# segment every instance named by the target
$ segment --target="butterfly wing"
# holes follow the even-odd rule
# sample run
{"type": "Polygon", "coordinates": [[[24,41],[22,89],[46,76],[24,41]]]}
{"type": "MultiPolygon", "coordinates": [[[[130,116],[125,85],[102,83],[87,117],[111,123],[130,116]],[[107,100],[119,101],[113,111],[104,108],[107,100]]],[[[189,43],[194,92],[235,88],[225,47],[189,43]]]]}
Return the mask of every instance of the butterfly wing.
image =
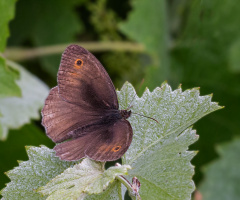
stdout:
{"type": "Polygon", "coordinates": [[[95,123],[101,119],[101,114],[96,111],[89,109],[84,109],[84,107],[81,107],[74,104],[69,103],[63,100],[59,95],[58,91],[58,87],[51,88],[51,90],[45,102],[45,104],[42,110],[42,124],[45,128],[47,136],[51,138],[54,142],[58,143],[70,138],[69,133],[74,130],[80,127],[83,127],[91,123],[95,123]]]}
{"type": "Polygon", "coordinates": [[[117,97],[114,86],[109,76],[101,64],[90,52],[83,48],[77,45],[69,45],[66,49],[62,55],[61,63],[58,74],[58,79],[59,93],[62,98],[68,102],[76,104],[80,106],[89,107],[93,107],[96,109],[118,109],[118,102],[117,97]]]}
{"type": "Polygon", "coordinates": [[[55,142],[61,142],[69,138],[69,133],[80,127],[85,127],[90,124],[97,123],[100,119],[105,110],[118,109],[118,102],[114,86],[109,76],[99,61],[89,52],[80,46],[75,45],[71,45],[67,47],[62,56],[61,62],[58,74],[58,87],[53,88],[46,100],[42,113],[42,123],[46,130],[46,134],[55,142]],[[78,65],[76,61],[80,61],[80,65],[78,65]]]}
{"type": "Polygon", "coordinates": [[[122,157],[122,155],[126,152],[130,145],[132,140],[132,129],[130,123],[124,119],[120,119],[110,125],[103,126],[83,136],[76,139],[59,144],[54,147],[57,156],[58,156],[63,160],[70,160],[68,161],[78,160],[84,157],[88,157],[94,160],[101,161],[107,161],[116,160],[122,157]]]}
{"type": "Polygon", "coordinates": [[[68,139],[70,140],[55,146],[56,155],[65,160],[78,160],[84,157],[89,157],[95,160],[104,161],[116,160],[124,154],[130,145],[132,140],[132,129],[130,124],[127,120],[116,118],[112,121],[104,120],[104,117],[112,113],[114,117],[119,106],[116,93],[112,81],[99,61],[89,52],[80,46],[74,45],[69,45],[63,53],[58,74],[58,87],[53,88],[46,100],[42,113],[43,118],[42,123],[45,127],[47,135],[56,143],[62,142],[68,139]]]}

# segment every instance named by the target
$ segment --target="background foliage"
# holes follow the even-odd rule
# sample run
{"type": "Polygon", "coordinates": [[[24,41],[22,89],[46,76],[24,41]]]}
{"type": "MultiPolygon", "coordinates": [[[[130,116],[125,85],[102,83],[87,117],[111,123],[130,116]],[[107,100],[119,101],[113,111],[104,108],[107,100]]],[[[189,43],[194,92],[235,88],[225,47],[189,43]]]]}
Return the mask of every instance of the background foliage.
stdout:
{"type": "MultiPolygon", "coordinates": [[[[225,148],[221,150],[220,156],[215,149],[215,145],[225,142],[230,143],[240,132],[239,120],[240,116],[240,51],[239,0],[231,0],[220,2],[216,0],[170,0],[166,1],[158,0],[151,1],[137,0],[94,0],[90,1],[84,0],[61,0],[57,1],[51,0],[19,0],[16,4],[15,0],[0,0],[0,52],[4,52],[4,57],[0,57],[0,127],[2,131],[4,114],[2,108],[7,106],[3,103],[5,98],[21,98],[24,94],[19,83],[21,79],[21,70],[14,68],[5,58],[16,60],[30,72],[34,75],[34,80],[44,88],[47,88],[43,81],[50,87],[56,86],[56,78],[61,52],[53,54],[25,59],[24,48],[35,48],[50,45],[62,45],[79,42],[87,45],[94,41],[97,45],[89,51],[93,52],[106,68],[116,87],[120,88],[126,80],[134,84],[141,94],[146,85],[152,90],[166,79],[172,87],[176,88],[181,82],[184,89],[201,86],[201,95],[214,93],[213,101],[218,101],[227,108],[206,117],[194,126],[200,136],[200,140],[190,148],[200,150],[192,162],[196,167],[196,173],[194,177],[197,187],[203,181],[205,174],[201,171],[201,167],[212,162],[224,154],[225,148]],[[6,41],[10,31],[11,35],[5,49],[6,41]],[[133,42],[127,45],[122,49],[126,42],[133,42]],[[143,87],[139,86],[144,78],[143,87]],[[11,49],[16,46],[20,49],[11,49]]],[[[0,188],[3,188],[8,179],[3,173],[18,165],[16,160],[28,160],[24,146],[44,144],[49,147],[53,146],[52,142],[45,136],[44,129],[40,124],[40,120],[33,120],[27,124],[34,117],[27,113],[16,113],[16,115],[21,114],[29,120],[16,126],[8,125],[8,136],[1,136],[0,147],[0,188]]],[[[27,105],[28,110],[41,109],[37,102],[35,105],[27,105]]],[[[234,164],[223,158],[222,162],[227,162],[226,167],[234,164]]],[[[215,184],[219,184],[219,179],[215,179],[215,184]]],[[[42,91],[43,100],[46,94],[42,91]]],[[[239,151],[238,147],[233,151],[239,151]]],[[[239,162],[237,159],[232,162],[239,162]]],[[[25,106],[20,104],[19,107],[25,106]]]]}

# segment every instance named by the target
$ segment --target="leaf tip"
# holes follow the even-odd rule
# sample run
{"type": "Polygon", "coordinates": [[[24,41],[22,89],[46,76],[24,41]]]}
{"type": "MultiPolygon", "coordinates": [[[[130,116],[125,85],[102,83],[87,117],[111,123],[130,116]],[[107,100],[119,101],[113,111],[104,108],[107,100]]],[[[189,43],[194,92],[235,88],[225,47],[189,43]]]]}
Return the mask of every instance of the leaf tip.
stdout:
{"type": "Polygon", "coordinates": [[[199,153],[199,150],[192,151],[195,153],[195,155],[199,153]]]}
{"type": "Polygon", "coordinates": [[[161,88],[162,87],[168,84],[167,80],[166,80],[161,84],[161,88]]]}
{"type": "Polygon", "coordinates": [[[25,146],[26,151],[27,151],[33,146],[25,146]]]}

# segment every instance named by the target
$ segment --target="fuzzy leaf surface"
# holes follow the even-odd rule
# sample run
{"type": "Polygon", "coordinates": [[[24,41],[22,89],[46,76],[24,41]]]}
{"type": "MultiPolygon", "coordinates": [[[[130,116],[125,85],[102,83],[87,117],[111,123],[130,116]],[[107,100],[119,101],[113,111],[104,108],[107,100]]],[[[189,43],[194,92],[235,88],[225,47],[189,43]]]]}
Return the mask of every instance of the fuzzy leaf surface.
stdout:
{"type": "Polygon", "coordinates": [[[72,167],[67,169],[61,174],[52,180],[46,185],[38,190],[40,192],[44,195],[49,195],[47,199],[49,200],[60,199],[84,199],[86,196],[86,194],[97,194],[103,192],[111,182],[113,182],[116,176],[126,174],[131,167],[128,165],[117,166],[111,167],[104,171],[104,163],[93,161],[86,158],[80,163],[72,167]]]}
{"type": "Polygon", "coordinates": [[[7,186],[1,191],[1,195],[3,196],[2,200],[23,200],[21,199],[30,200],[42,200],[47,198],[36,192],[39,187],[43,186],[56,176],[63,172],[67,168],[71,166],[77,162],[70,162],[62,161],[56,156],[54,151],[44,146],[41,147],[27,147],[27,152],[29,159],[28,161],[23,161],[19,162],[19,166],[14,168],[13,170],[7,172],[7,176],[11,179],[11,182],[7,184],[7,186]]]}
{"type": "Polygon", "coordinates": [[[193,181],[191,180],[194,173],[194,168],[189,161],[195,156],[196,152],[192,151],[188,151],[188,146],[195,142],[198,138],[194,130],[188,127],[204,116],[212,112],[221,108],[217,103],[211,101],[211,95],[199,96],[199,88],[196,88],[182,92],[181,87],[173,91],[167,83],[162,84],[161,88],[156,88],[152,93],[147,89],[141,98],[134,97],[135,91],[131,84],[126,83],[118,94],[121,106],[121,109],[126,109],[132,100],[132,112],[141,114],[156,119],[159,123],[147,118],[134,114],[129,119],[132,126],[134,134],[132,143],[125,155],[123,159],[123,164],[129,164],[133,169],[129,171],[129,179],[135,176],[140,179],[141,185],[140,194],[143,199],[179,199],[183,200],[187,199],[191,199],[191,194],[195,187],[193,181]]]}

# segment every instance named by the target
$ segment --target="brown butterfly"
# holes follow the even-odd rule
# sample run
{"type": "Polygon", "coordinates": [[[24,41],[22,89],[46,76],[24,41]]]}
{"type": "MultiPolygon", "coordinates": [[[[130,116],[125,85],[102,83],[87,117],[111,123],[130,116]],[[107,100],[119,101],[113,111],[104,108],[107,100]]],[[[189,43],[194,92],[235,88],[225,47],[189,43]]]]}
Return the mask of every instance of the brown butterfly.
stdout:
{"type": "Polygon", "coordinates": [[[120,159],[130,146],[132,139],[132,128],[130,124],[126,119],[131,116],[131,111],[123,110],[119,110],[119,106],[116,92],[113,84],[109,76],[99,61],[87,50],[77,45],[69,45],[62,55],[60,66],[58,73],[58,86],[52,88],[45,102],[42,112],[42,124],[45,128],[47,136],[52,139],[55,143],[59,143],[54,148],[58,157],[63,160],[73,161],[86,157],[99,161],[110,161],[120,159]]]}

